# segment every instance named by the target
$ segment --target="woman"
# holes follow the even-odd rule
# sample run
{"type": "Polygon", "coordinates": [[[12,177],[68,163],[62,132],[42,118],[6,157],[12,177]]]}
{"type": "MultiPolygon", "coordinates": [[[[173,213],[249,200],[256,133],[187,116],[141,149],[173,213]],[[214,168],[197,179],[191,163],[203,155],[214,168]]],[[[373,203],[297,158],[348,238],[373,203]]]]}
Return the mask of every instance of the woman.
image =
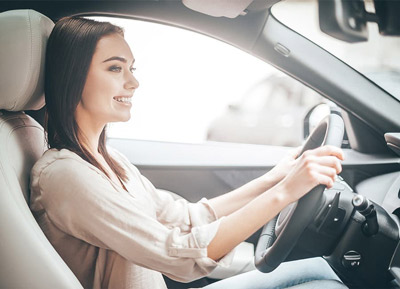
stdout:
{"type": "MultiPolygon", "coordinates": [[[[232,249],[252,234],[290,203],[298,199],[319,183],[332,187],[335,175],[341,171],[342,150],[332,147],[325,147],[314,150],[295,160],[295,155],[290,155],[268,173],[232,192],[208,201],[204,199],[194,205],[182,200],[175,201],[169,194],[158,191],[123,155],[105,145],[107,122],[129,121],[132,95],[140,85],[133,74],[134,57],[124,38],[122,29],[109,23],[79,18],[64,18],[56,24],[50,36],[47,49],[45,90],[47,109],[47,128],[49,149],[33,167],[31,179],[31,208],[45,234],[85,288],[166,288],[161,273],[180,281],[189,281],[207,275],[218,265],[227,265],[232,257],[232,249]]],[[[326,263],[320,259],[303,261],[304,267],[311,268],[317,264],[316,272],[307,277],[304,270],[297,270],[302,277],[295,280],[289,276],[282,278],[283,274],[261,275],[266,289],[269,283],[277,286],[286,286],[314,279],[337,278],[326,263]],[[282,280],[278,285],[271,280],[282,280]]]]}

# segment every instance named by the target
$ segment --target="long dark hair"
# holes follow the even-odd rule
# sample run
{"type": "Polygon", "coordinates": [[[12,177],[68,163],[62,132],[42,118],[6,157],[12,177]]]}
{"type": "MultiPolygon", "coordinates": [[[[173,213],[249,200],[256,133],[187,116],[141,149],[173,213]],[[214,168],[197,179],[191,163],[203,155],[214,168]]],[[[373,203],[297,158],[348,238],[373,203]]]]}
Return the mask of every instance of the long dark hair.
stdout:
{"type": "MultiPolygon", "coordinates": [[[[47,45],[45,73],[45,88],[46,114],[45,125],[47,132],[48,144],[49,148],[61,149],[66,148],[76,153],[88,162],[100,169],[110,178],[109,174],[106,171],[90,152],[82,145],[78,138],[78,134],[79,128],[76,122],[74,115],[77,106],[80,101],[93,55],[95,51],[97,43],[102,37],[113,34],[117,34],[124,35],[122,28],[107,22],[100,22],[88,19],[76,17],[68,17],[58,21],[51,33],[47,45]]],[[[98,144],[99,150],[107,163],[116,175],[126,182],[127,178],[125,170],[108,153],[106,147],[106,127],[104,127],[101,133],[98,144]]]]}

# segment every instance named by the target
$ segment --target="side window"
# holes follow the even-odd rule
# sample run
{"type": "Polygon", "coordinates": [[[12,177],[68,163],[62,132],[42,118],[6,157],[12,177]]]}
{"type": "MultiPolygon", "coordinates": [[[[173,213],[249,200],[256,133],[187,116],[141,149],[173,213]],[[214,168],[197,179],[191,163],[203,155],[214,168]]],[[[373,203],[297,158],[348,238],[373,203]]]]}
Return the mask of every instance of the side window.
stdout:
{"type": "Polygon", "coordinates": [[[109,137],[174,142],[197,143],[208,141],[216,141],[295,146],[300,145],[303,139],[303,119],[310,108],[323,101],[322,97],[305,86],[280,72],[268,64],[240,50],[220,41],[183,29],[147,22],[114,18],[96,17],[95,19],[111,22],[123,27],[125,31],[125,38],[130,46],[135,58],[135,75],[140,84],[133,97],[132,116],[130,122],[109,124],[108,133],[109,137]]]}

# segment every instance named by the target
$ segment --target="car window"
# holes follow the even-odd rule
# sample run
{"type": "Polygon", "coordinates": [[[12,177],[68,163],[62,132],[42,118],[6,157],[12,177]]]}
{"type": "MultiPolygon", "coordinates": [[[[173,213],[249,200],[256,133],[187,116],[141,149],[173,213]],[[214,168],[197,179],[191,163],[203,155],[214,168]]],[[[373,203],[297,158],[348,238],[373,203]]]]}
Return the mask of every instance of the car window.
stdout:
{"type": "MultiPolygon", "coordinates": [[[[378,23],[368,22],[369,39],[367,42],[349,43],[339,40],[325,34],[319,29],[318,14],[318,4],[317,0],[287,0],[274,5],[272,9],[272,14],[280,21],[295,31],[306,37],[348,64],[385,90],[400,101],[400,38],[379,35],[378,23]]],[[[365,7],[368,12],[374,12],[374,6],[371,0],[367,0],[365,7]]]]}
{"type": "Polygon", "coordinates": [[[108,128],[109,137],[175,142],[198,143],[209,141],[218,141],[293,146],[299,146],[303,140],[302,122],[307,112],[313,105],[322,102],[322,97],[304,85],[280,72],[268,64],[230,45],[203,35],[174,27],[142,21],[115,18],[93,17],[102,21],[109,21],[124,28],[125,37],[131,48],[135,58],[136,76],[140,84],[133,97],[132,116],[130,121],[125,123],[112,123],[108,128]]]}

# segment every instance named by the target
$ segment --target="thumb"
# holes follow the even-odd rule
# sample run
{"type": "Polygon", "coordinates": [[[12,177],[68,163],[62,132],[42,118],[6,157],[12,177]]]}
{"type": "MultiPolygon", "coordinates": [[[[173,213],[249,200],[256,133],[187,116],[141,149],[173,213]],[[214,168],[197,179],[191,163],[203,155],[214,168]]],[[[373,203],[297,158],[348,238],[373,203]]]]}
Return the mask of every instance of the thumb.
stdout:
{"type": "Polygon", "coordinates": [[[295,159],[298,157],[302,149],[302,146],[298,146],[300,147],[297,147],[293,149],[292,148],[289,152],[289,155],[295,159]]]}

